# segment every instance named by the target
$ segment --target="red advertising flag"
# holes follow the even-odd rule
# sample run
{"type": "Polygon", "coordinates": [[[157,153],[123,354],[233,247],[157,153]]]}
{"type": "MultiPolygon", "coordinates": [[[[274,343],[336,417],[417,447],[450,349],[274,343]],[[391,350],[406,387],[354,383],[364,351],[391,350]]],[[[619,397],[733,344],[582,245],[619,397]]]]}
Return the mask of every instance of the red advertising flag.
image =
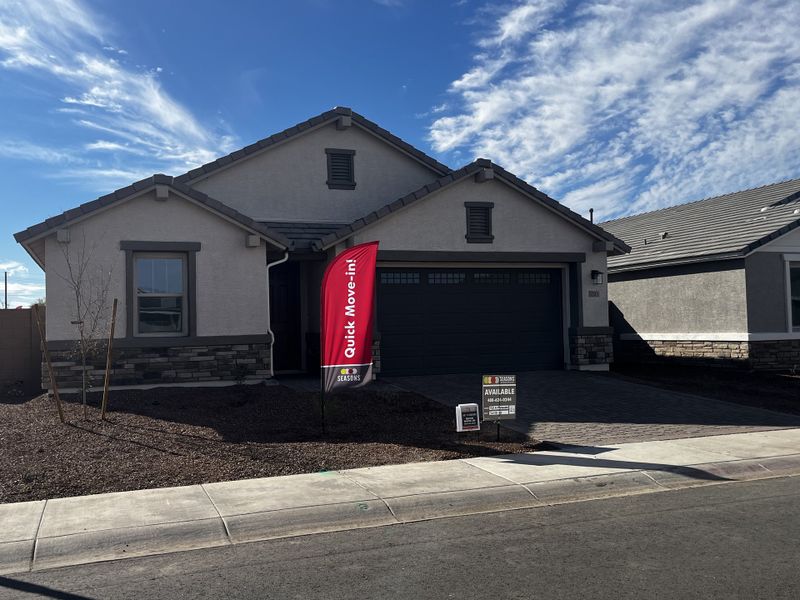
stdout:
{"type": "Polygon", "coordinates": [[[375,271],[378,247],[378,242],[370,242],[352,247],[337,255],[327,268],[322,282],[321,295],[321,374],[324,392],[328,392],[336,388],[361,386],[372,381],[372,330],[375,271]]]}

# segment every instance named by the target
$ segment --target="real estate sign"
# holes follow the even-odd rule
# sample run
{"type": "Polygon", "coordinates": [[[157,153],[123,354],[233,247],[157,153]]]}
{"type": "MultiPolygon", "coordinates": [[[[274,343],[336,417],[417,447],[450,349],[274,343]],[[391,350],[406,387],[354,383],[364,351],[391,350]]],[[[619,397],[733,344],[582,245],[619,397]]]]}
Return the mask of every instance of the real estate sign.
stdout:
{"type": "Polygon", "coordinates": [[[482,395],[483,421],[496,421],[516,418],[516,375],[482,375],[482,395]]]}
{"type": "Polygon", "coordinates": [[[347,249],[334,258],[324,274],[321,290],[321,375],[324,392],[346,387],[357,387],[372,381],[372,334],[374,287],[378,242],[370,242],[347,249]]]}

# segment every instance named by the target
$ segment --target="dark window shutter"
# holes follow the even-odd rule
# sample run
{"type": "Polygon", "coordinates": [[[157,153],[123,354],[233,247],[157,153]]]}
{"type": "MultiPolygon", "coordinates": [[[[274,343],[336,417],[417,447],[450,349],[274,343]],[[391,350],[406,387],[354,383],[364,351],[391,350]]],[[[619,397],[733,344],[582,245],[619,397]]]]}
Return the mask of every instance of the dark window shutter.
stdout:
{"type": "Polygon", "coordinates": [[[355,151],[350,150],[326,149],[327,158],[328,174],[327,185],[332,189],[355,189],[354,170],[354,159],[355,151]]]}
{"type": "Polygon", "coordinates": [[[465,237],[469,243],[489,243],[493,242],[491,212],[494,205],[488,202],[465,202],[466,212],[466,223],[467,229],[465,237]]]}

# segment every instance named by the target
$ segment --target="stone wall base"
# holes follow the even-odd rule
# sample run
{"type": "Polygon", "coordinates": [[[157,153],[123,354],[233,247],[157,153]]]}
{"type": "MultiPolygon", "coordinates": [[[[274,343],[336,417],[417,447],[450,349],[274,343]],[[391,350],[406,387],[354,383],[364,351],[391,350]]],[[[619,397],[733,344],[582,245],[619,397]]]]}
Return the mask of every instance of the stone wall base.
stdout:
{"type": "Polygon", "coordinates": [[[749,342],[750,348],[750,354],[749,359],[752,368],[763,370],[796,370],[800,369],[800,340],[789,340],[761,341],[749,342]]]}
{"type": "Polygon", "coordinates": [[[800,340],[748,341],[654,340],[615,340],[615,352],[618,362],[652,364],[663,363],[744,368],[760,370],[792,370],[800,368],[800,340]]]}
{"type": "Polygon", "coordinates": [[[593,365],[607,365],[613,362],[614,352],[612,338],[612,334],[579,334],[570,336],[570,363],[573,368],[583,368],[593,365]]]}
{"type": "MultiPolygon", "coordinates": [[[[110,384],[116,386],[232,381],[246,381],[270,379],[270,345],[265,343],[225,344],[226,345],[114,349],[110,384]]],[[[75,350],[51,350],[50,355],[59,388],[81,388],[82,369],[80,356],[75,350]]],[[[104,353],[93,358],[86,368],[91,388],[102,388],[104,383],[106,358],[104,353]]],[[[51,388],[47,365],[42,365],[42,389],[51,388]]]]}

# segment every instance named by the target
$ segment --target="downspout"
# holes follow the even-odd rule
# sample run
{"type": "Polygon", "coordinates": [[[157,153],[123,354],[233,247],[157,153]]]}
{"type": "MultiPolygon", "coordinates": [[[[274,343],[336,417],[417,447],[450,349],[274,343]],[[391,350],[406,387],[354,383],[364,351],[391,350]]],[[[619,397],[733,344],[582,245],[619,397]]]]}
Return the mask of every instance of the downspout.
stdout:
{"type": "Polygon", "coordinates": [[[287,261],[289,257],[289,250],[286,248],[283,258],[271,263],[267,262],[267,295],[266,299],[268,319],[269,326],[268,327],[268,332],[270,339],[270,377],[274,379],[274,356],[273,349],[275,341],[275,337],[271,327],[270,296],[270,277],[269,273],[271,268],[287,261]]]}

